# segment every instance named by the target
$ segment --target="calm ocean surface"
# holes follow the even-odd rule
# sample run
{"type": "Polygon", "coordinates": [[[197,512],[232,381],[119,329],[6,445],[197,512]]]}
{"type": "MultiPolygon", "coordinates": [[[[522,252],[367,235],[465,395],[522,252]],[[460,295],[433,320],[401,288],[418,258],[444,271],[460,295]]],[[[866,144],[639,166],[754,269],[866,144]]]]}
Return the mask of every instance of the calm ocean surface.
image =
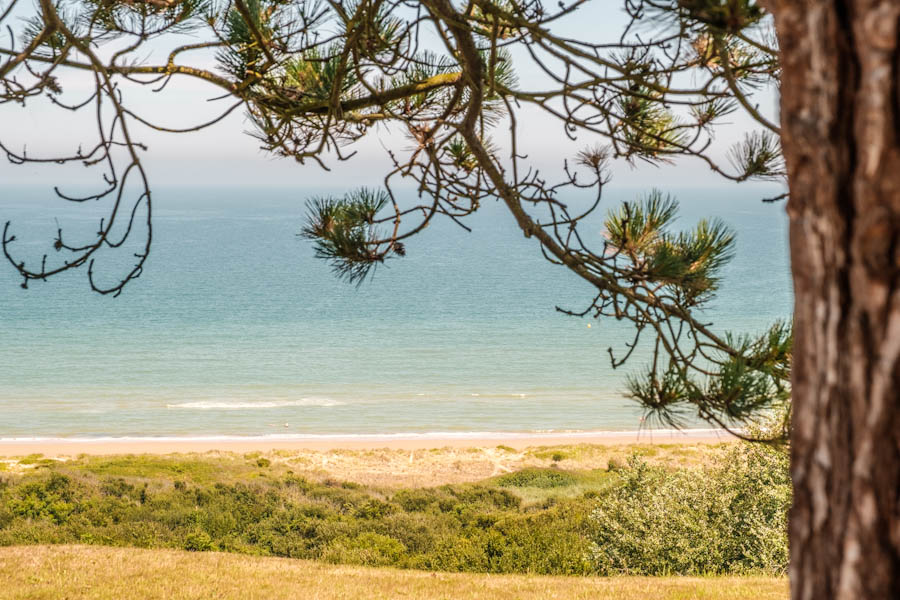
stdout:
{"type": "MultiPolygon", "coordinates": [[[[645,363],[642,355],[615,372],[610,367],[606,348],[623,349],[631,329],[625,324],[568,317],[553,310],[556,305],[581,310],[591,298],[591,289],[562,268],[545,263],[535,242],[523,238],[501,206],[489,205],[468,222],[475,230],[470,234],[448,222],[438,222],[408,244],[408,257],[393,262],[359,288],[337,281],[324,262],[314,259],[311,245],[295,236],[303,221],[305,190],[155,189],[154,246],[144,274],[115,299],[91,293],[83,271],[22,290],[11,266],[0,265],[0,438],[63,437],[157,437],[358,435],[429,433],[635,430],[642,412],[622,394],[624,375],[645,363]]],[[[725,271],[724,285],[708,316],[718,330],[760,331],[772,320],[790,315],[791,295],[783,205],[762,205],[759,191],[731,187],[721,192],[672,190],[682,203],[681,227],[688,227],[702,216],[719,216],[738,231],[737,257],[725,271]]],[[[0,221],[11,220],[17,250],[33,256],[51,244],[59,220],[74,243],[77,232],[96,230],[100,207],[66,207],[42,190],[0,187],[0,221]]],[[[98,262],[97,273],[112,279],[127,251],[98,262]]],[[[606,194],[605,207],[638,197],[638,190],[617,190],[606,194]]],[[[602,228],[598,220],[584,231],[598,237],[602,228]]]]}

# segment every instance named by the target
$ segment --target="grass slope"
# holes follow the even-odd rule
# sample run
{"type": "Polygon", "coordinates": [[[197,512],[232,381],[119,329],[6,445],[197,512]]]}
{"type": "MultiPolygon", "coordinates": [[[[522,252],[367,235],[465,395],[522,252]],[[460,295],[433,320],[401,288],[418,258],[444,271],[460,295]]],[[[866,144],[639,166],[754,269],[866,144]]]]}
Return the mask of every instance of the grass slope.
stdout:
{"type": "Polygon", "coordinates": [[[744,577],[699,578],[678,577],[672,578],[618,577],[611,578],[429,573],[382,568],[335,566],[310,561],[216,553],[196,553],[180,551],[112,548],[92,546],[20,546],[0,548],[0,598],[37,600],[46,599],[146,600],[159,599],[241,599],[368,600],[401,598],[430,599],[550,600],[591,599],[632,600],[651,598],[658,600],[780,600],[788,598],[787,580],[780,578],[744,577]]]}

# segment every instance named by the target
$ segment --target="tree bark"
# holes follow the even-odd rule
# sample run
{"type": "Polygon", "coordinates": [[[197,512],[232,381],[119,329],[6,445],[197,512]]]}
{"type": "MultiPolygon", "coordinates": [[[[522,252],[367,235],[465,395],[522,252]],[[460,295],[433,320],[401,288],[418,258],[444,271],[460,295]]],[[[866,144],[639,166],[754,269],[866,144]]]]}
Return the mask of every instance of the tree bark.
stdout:
{"type": "Polygon", "coordinates": [[[844,600],[900,598],[900,348],[900,95],[898,91],[900,0],[772,0],[782,58],[781,97],[782,140],[789,180],[790,245],[795,294],[792,459],[794,498],[789,524],[791,589],[794,600],[844,600]]]}

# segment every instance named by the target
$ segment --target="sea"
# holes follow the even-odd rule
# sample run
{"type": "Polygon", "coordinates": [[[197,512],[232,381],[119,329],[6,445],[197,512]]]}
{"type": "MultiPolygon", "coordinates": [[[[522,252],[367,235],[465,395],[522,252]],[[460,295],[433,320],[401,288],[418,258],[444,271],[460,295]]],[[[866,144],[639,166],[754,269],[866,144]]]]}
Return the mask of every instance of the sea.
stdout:
{"type": "MultiPolygon", "coordinates": [[[[611,368],[608,349],[623,354],[634,333],[629,323],[568,316],[556,309],[584,310],[593,296],[591,287],[543,257],[535,239],[525,239],[502,204],[490,201],[465,221],[471,232],[441,218],[407,243],[407,256],[384,263],[359,287],[339,280],[299,234],[310,196],[343,193],[337,189],[154,188],[153,245],[143,273],[116,298],[91,292],[84,269],[23,287],[12,265],[0,261],[0,440],[68,438],[276,438],[515,435],[532,433],[629,432],[648,426],[640,407],[625,394],[624,377],[644,367],[649,356],[642,346],[623,368],[611,368]]],[[[677,228],[691,228],[700,218],[719,218],[736,230],[736,257],[724,268],[720,292],[703,315],[716,331],[759,332],[776,319],[790,318],[792,299],[784,206],[762,203],[763,191],[739,187],[667,190],[682,203],[677,228]]],[[[55,199],[49,187],[0,187],[0,222],[9,222],[10,251],[34,265],[45,252],[51,261],[63,257],[51,248],[60,227],[68,244],[90,239],[107,207],[102,203],[72,204],[55,199]]],[[[139,222],[122,249],[103,251],[92,268],[99,283],[114,281],[139,249],[145,232],[139,222]]],[[[583,235],[601,245],[605,211],[639,198],[647,190],[607,189],[596,217],[582,225],[583,235]]]]}

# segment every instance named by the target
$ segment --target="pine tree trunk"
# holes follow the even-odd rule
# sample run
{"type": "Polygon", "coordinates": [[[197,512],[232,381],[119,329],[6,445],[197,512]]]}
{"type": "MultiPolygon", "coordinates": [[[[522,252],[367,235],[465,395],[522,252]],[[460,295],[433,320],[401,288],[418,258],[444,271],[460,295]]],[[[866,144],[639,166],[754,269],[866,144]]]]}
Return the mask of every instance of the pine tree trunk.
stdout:
{"type": "Polygon", "coordinates": [[[782,56],[781,103],[782,141],[789,174],[790,247],[795,291],[795,346],[793,372],[792,476],[794,484],[794,505],[790,515],[791,587],[794,600],[900,599],[900,277],[900,93],[898,89],[900,0],[773,0],[772,4],[782,56]]]}

